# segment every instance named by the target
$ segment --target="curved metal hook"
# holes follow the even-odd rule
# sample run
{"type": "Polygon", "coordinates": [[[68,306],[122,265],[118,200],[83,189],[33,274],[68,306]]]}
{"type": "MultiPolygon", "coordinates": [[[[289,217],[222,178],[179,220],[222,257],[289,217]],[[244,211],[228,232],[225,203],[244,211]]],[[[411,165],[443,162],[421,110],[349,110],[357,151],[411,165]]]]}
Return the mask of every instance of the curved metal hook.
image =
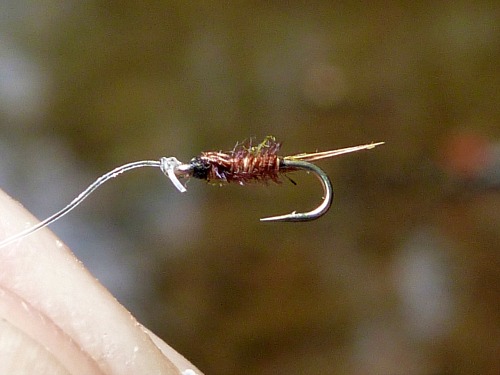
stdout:
{"type": "Polygon", "coordinates": [[[330,209],[334,194],[331,182],[328,176],[324,171],[314,164],[304,161],[289,159],[281,160],[280,169],[288,169],[295,170],[297,169],[309,171],[315,174],[322,184],[324,192],[323,202],[318,207],[311,211],[302,213],[293,212],[289,214],[263,218],[259,221],[298,222],[315,220],[325,214],[330,209]]]}

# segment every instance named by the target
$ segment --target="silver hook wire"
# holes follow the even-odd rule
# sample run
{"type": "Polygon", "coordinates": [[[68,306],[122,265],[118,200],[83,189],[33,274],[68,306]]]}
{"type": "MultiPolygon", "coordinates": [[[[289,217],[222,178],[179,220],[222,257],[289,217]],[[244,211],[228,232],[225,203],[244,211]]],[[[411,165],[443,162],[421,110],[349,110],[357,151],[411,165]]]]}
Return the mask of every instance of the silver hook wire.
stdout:
{"type": "Polygon", "coordinates": [[[280,164],[280,170],[284,169],[297,170],[305,170],[314,174],[320,181],[324,191],[323,202],[316,208],[311,211],[303,213],[292,212],[292,213],[283,215],[261,218],[260,221],[265,222],[299,222],[315,220],[324,215],[329,209],[333,199],[334,193],[331,182],[327,174],[320,168],[316,165],[305,161],[291,160],[283,159],[280,164]]]}

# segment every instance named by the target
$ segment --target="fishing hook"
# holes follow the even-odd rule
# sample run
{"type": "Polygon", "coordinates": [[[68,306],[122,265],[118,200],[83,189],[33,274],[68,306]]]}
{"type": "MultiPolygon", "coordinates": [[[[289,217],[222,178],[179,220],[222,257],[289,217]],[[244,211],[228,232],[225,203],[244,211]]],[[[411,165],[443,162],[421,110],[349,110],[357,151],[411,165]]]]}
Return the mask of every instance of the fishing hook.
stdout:
{"type": "MultiPolygon", "coordinates": [[[[282,157],[277,155],[281,145],[274,137],[269,136],[256,146],[252,146],[250,141],[247,145],[237,144],[233,150],[227,152],[215,151],[204,152],[192,159],[188,165],[175,166],[168,173],[168,168],[161,168],[181,191],[186,191],[176,176],[197,178],[210,182],[219,184],[235,182],[241,185],[253,182],[279,182],[280,175],[299,170],[311,172],[321,181],[324,193],[323,202],[316,208],[311,211],[302,213],[293,212],[288,214],[263,218],[259,221],[270,222],[298,222],[314,220],[325,214],[330,207],[334,194],[330,179],[323,170],[311,162],[344,154],[373,148],[384,143],[382,142],[369,144],[322,152],[304,153],[282,157]]],[[[168,159],[162,159],[166,164],[168,159]]]]}

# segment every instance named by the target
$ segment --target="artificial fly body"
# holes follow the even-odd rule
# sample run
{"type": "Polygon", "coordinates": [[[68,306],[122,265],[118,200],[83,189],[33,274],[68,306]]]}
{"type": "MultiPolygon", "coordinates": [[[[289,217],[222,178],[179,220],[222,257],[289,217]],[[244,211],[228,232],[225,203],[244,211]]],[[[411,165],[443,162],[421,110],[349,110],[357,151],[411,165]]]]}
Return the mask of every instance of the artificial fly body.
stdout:
{"type": "Polygon", "coordinates": [[[322,203],[312,211],[301,213],[294,212],[287,214],[259,219],[263,221],[297,222],[314,220],[324,215],[330,207],[333,197],[333,190],[331,182],[327,174],[312,162],[319,160],[357,151],[371,149],[385,142],[381,142],[322,152],[296,154],[291,156],[278,156],[281,145],[274,137],[269,136],[256,146],[252,146],[251,141],[246,144],[237,144],[232,151],[225,152],[215,151],[203,152],[186,164],[181,162],[174,157],[162,157],[159,161],[148,160],[129,163],[116,168],[100,177],[65,207],[51,216],[37,224],[19,233],[0,242],[0,248],[19,240],[49,225],[62,217],[75,208],[95,190],[109,180],[127,171],[138,168],[147,167],[159,168],[171,181],[180,192],[186,192],[185,186],[180,182],[180,178],[195,178],[218,184],[235,182],[241,185],[254,182],[280,182],[280,177],[287,173],[302,170],[315,174],[322,184],[324,192],[322,203]]]}

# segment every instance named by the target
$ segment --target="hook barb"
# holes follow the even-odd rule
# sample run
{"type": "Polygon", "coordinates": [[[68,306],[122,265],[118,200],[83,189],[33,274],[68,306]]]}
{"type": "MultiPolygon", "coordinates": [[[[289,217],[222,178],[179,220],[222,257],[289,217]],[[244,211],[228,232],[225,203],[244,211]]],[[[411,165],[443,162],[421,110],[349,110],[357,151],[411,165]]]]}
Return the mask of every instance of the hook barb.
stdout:
{"type": "Polygon", "coordinates": [[[304,161],[289,159],[282,159],[280,165],[280,169],[289,170],[305,170],[314,174],[319,179],[322,184],[324,192],[323,202],[316,208],[309,212],[301,213],[293,212],[289,214],[263,218],[259,220],[263,222],[298,222],[309,221],[317,219],[326,213],[330,209],[334,194],[331,182],[327,174],[320,168],[314,164],[304,161]]]}

